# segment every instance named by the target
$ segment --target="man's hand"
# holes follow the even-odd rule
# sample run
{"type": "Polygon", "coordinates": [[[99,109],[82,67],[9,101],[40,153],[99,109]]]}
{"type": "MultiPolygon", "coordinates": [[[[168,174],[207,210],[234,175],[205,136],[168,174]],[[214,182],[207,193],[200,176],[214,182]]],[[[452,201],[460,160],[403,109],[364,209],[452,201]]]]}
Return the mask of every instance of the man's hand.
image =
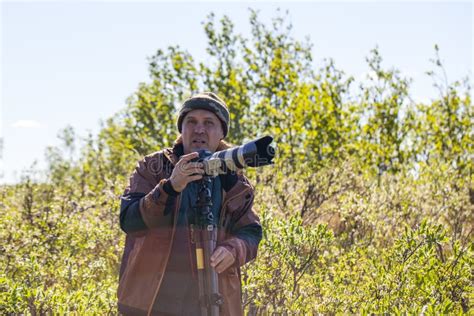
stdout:
{"type": "Polygon", "coordinates": [[[203,164],[195,162],[189,162],[193,159],[198,157],[200,155],[196,152],[194,152],[189,154],[181,156],[174,168],[170,178],[171,184],[174,190],[180,192],[184,190],[188,183],[198,180],[202,178],[204,173],[203,164]]]}
{"type": "Polygon", "coordinates": [[[217,273],[221,273],[230,267],[235,261],[235,259],[233,255],[227,248],[223,247],[217,247],[212,255],[210,259],[210,265],[215,268],[215,269],[217,273]]]}

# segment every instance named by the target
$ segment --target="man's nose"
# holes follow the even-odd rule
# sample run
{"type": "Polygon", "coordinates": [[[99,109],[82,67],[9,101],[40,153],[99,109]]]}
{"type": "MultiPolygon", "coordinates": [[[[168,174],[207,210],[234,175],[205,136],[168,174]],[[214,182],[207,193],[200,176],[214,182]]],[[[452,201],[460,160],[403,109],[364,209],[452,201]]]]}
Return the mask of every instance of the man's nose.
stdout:
{"type": "Polygon", "coordinates": [[[205,128],[204,124],[199,123],[195,125],[194,130],[195,133],[199,133],[200,134],[205,132],[205,128]]]}

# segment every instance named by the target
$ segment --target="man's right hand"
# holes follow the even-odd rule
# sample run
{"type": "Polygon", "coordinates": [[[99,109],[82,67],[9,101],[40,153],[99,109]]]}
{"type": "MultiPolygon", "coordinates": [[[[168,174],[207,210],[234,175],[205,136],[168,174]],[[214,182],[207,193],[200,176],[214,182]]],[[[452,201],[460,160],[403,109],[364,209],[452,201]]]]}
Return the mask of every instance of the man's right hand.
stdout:
{"type": "Polygon", "coordinates": [[[199,157],[198,152],[194,152],[189,154],[181,156],[179,160],[176,164],[173,170],[170,178],[171,184],[173,188],[176,192],[180,192],[184,190],[188,183],[198,180],[202,179],[204,173],[203,164],[196,162],[190,162],[191,160],[199,157]]]}

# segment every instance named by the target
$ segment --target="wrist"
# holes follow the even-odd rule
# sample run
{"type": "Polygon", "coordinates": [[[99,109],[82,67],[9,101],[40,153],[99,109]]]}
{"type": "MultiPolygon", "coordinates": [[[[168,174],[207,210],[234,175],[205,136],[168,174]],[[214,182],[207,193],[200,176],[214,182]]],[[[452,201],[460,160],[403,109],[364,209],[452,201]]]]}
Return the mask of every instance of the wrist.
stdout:
{"type": "Polygon", "coordinates": [[[163,186],[163,190],[169,195],[173,196],[177,196],[180,192],[182,190],[177,190],[173,184],[172,179],[168,179],[164,184],[163,186]]]}

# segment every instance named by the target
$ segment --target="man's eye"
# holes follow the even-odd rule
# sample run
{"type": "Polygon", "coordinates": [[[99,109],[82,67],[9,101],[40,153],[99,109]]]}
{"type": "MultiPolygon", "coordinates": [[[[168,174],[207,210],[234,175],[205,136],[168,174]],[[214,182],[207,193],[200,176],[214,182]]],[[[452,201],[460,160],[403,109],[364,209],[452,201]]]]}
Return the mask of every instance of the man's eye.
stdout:
{"type": "Polygon", "coordinates": [[[210,121],[206,121],[206,125],[211,126],[215,125],[214,124],[214,122],[210,121]]]}

